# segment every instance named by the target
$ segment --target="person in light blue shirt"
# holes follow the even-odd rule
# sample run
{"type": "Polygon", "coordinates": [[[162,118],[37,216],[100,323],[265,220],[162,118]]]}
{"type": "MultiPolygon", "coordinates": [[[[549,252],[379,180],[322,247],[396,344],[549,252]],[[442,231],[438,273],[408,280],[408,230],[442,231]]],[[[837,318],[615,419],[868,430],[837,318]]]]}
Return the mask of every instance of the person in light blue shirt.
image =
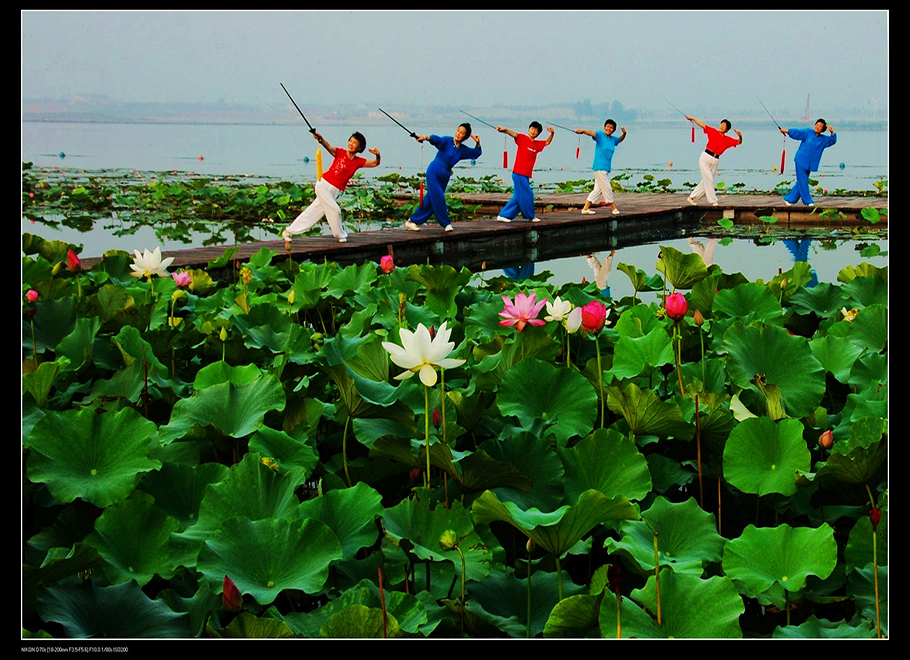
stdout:
{"type": "Polygon", "coordinates": [[[581,213],[588,215],[595,214],[590,208],[592,203],[602,198],[605,203],[612,208],[613,215],[619,213],[614,202],[613,192],[609,177],[612,167],[612,158],[616,147],[626,138],[627,132],[625,127],[620,128],[622,135],[618,137],[614,135],[616,128],[616,122],[609,118],[604,125],[604,130],[596,132],[584,129],[576,129],[574,133],[587,135],[593,138],[595,142],[595,154],[593,164],[594,175],[595,179],[594,188],[588,197],[581,213]]]}
{"type": "Polygon", "coordinates": [[[419,142],[429,141],[438,151],[436,156],[427,168],[426,175],[427,196],[423,203],[405,223],[405,228],[418,232],[431,215],[435,215],[437,222],[446,231],[452,231],[453,227],[449,218],[445,197],[445,190],[452,174],[452,167],[461,160],[478,158],[482,153],[479,135],[471,135],[471,127],[469,123],[463,123],[457,129],[454,136],[440,136],[436,135],[422,136],[418,135],[414,138],[419,142]],[[474,149],[462,143],[470,136],[475,143],[474,149]]]}
{"type": "Polygon", "coordinates": [[[796,178],[796,183],[789,193],[784,197],[784,202],[788,207],[800,200],[807,206],[814,206],[809,187],[809,174],[813,171],[817,171],[822,153],[827,148],[835,144],[837,140],[834,129],[826,123],[824,119],[818,119],[813,129],[805,129],[793,128],[787,129],[781,128],[779,132],[801,142],[794,159],[796,178]],[[829,131],[831,135],[823,135],[825,129],[829,131]]]}

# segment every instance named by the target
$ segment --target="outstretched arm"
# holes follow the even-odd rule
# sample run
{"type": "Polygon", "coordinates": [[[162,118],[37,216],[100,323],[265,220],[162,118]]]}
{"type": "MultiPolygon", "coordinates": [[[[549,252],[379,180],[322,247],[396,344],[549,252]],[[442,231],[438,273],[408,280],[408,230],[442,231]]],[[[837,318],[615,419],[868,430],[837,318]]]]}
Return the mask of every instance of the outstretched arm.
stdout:
{"type": "Polygon", "coordinates": [[[318,132],[314,132],[313,135],[314,139],[316,139],[319,144],[325,148],[330,155],[334,158],[336,154],[336,148],[327,142],[318,132]]]}
{"type": "Polygon", "coordinates": [[[380,163],[381,158],[379,150],[376,148],[371,148],[367,150],[375,156],[375,160],[367,161],[363,167],[370,168],[378,166],[380,163]]]}
{"type": "Polygon", "coordinates": [[[496,129],[498,132],[506,134],[513,138],[513,139],[517,137],[517,133],[512,130],[502,126],[497,126],[496,129]]]}
{"type": "Polygon", "coordinates": [[[701,128],[705,129],[705,123],[691,116],[687,115],[686,114],[686,119],[693,122],[701,128]]]}
{"type": "Polygon", "coordinates": [[[595,137],[595,132],[593,131],[588,130],[584,129],[576,129],[574,132],[577,134],[583,134],[593,138],[595,137]]]}

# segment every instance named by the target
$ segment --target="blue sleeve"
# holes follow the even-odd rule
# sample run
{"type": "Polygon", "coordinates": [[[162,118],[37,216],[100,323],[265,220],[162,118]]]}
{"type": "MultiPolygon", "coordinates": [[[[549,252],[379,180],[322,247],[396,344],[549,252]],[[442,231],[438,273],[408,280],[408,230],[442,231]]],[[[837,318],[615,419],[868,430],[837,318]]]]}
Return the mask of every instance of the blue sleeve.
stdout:
{"type": "Polygon", "coordinates": [[[431,145],[439,149],[443,142],[443,138],[432,133],[429,137],[429,141],[431,145]]]}
{"type": "Polygon", "coordinates": [[[808,137],[809,129],[790,128],[788,131],[788,136],[796,140],[800,141],[804,141],[808,137]]]}

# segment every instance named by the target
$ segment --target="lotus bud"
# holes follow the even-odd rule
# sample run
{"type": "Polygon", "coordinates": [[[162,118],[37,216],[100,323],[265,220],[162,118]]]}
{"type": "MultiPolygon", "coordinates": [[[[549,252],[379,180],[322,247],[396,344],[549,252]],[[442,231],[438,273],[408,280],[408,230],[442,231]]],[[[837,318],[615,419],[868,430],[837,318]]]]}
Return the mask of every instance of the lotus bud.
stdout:
{"type": "Polygon", "coordinates": [[[384,255],[380,261],[380,266],[382,271],[387,274],[394,270],[395,266],[394,259],[392,255],[384,255]]]}
{"type": "Polygon", "coordinates": [[[81,262],[79,258],[74,251],[70,248],[68,251],[66,260],[68,269],[72,272],[78,271],[81,267],[81,262]]]}
{"type": "Polygon", "coordinates": [[[535,547],[535,543],[534,539],[529,537],[526,543],[526,550],[529,554],[533,551],[535,547]]]}
{"type": "Polygon", "coordinates": [[[704,324],[705,320],[700,310],[696,309],[693,315],[693,319],[696,326],[700,327],[704,324]]]}
{"type": "Polygon", "coordinates": [[[684,317],[688,309],[688,303],[682,293],[675,293],[666,297],[665,302],[666,315],[673,320],[678,322],[680,320],[684,317]]]}
{"type": "Polygon", "coordinates": [[[289,292],[288,297],[288,304],[293,305],[295,298],[295,290],[293,289],[289,292]]]}
{"type": "Polygon", "coordinates": [[[219,337],[222,342],[225,342],[227,338],[227,332],[225,327],[222,327],[219,334],[219,337]]]}
{"type": "Polygon", "coordinates": [[[411,481],[412,485],[417,485],[420,480],[421,470],[416,468],[409,471],[409,477],[411,481]]]}
{"type": "Polygon", "coordinates": [[[833,444],[833,434],[831,430],[827,430],[819,436],[818,442],[819,446],[827,450],[831,448],[833,444]]]}
{"type": "Polygon", "coordinates": [[[454,530],[449,529],[443,532],[439,539],[439,543],[443,550],[448,551],[454,549],[457,543],[457,536],[454,530]]]}
{"type": "Polygon", "coordinates": [[[225,575],[223,585],[222,601],[225,608],[229,611],[235,613],[240,611],[242,604],[242,596],[239,590],[233,581],[229,577],[225,575]]]}
{"type": "Polygon", "coordinates": [[[435,429],[439,429],[441,422],[441,416],[438,409],[434,408],[432,416],[432,423],[435,429]]]}
{"type": "Polygon", "coordinates": [[[28,302],[36,302],[39,296],[38,292],[32,289],[29,289],[26,295],[26,298],[28,302]]]}
{"type": "Polygon", "coordinates": [[[876,507],[872,507],[869,512],[870,520],[875,531],[880,521],[881,517],[881,509],[876,507]]]}

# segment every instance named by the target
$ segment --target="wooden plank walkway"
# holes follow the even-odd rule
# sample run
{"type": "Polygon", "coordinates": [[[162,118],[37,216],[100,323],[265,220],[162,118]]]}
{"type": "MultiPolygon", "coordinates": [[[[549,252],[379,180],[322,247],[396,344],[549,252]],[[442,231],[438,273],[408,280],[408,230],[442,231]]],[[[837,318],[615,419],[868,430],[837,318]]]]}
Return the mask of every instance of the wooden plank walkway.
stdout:
{"type": "MultiPolygon", "coordinates": [[[[540,222],[531,223],[520,217],[510,223],[498,223],[494,217],[510,198],[510,194],[486,193],[482,194],[458,195],[466,205],[480,205],[479,219],[455,224],[454,232],[446,232],[432,219],[418,233],[400,227],[371,231],[349,232],[348,242],[340,243],[330,235],[294,238],[289,255],[297,261],[334,261],[343,265],[379,260],[384,254],[393,254],[399,267],[416,263],[446,263],[458,268],[465,265],[473,270],[499,268],[686,236],[713,226],[723,217],[731,218],[738,225],[761,225],[760,216],[774,215],[779,221],[772,226],[777,230],[825,227],[851,227],[864,222],[859,214],[864,207],[887,208],[887,197],[819,197],[815,212],[801,205],[786,207],[779,195],[720,195],[718,207],[688,205],[685,193],[616,193],[615,200],[621,214],[613,215],[604,207],[594,207],[595,215],[580,215],[587,193],[537,195],[536,206],[540,222]],[[835,209],[845,216],[839,221],[824,220],[818,214],[826,209],[835,209]]],[[[171,268],[206,268],[207,264],[223,255],[225,246],[167,251],[164,256],[175,257],[171,268]]],[[[244,262],[264,247],[288,254],[282,239],[239,245],[234,260],[244,262]]],[[[83,259],[84,267],[90,267],[98,259],[83,259]]],[[[876,227],[887,228],[887,221],[883,220],[876,227]]]]}

